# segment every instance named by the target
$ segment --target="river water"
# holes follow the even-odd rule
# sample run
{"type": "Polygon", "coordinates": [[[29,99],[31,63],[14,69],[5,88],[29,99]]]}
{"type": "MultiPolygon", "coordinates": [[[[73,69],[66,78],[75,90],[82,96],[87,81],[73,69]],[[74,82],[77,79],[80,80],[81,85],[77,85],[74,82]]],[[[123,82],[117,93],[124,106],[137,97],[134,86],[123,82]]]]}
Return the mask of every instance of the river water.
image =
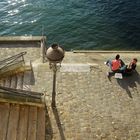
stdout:
{"type": "Polygon", "coordinates": [[[0,0],[0,36],[19,35],[47,35],[47,44],[48,46],[53,43],[58,43],[64,47],[67,50],[77,49],[90,50],[96,49],[101,50],[140,50],[140,0],[85,0],[0,0]]]}

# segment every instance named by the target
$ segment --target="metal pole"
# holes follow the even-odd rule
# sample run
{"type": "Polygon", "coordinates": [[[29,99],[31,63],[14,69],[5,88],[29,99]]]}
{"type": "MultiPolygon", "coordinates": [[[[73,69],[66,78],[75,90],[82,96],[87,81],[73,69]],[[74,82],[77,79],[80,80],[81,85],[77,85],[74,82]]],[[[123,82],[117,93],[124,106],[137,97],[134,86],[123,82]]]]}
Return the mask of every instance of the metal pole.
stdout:
{"type": "Polygon", "coordinates": [[[40,56],[41,54],[42,63],[46,62],[45,61],[45,38],[43,37],[41,41],[41,51],[40,54],[41,52],[40,56]]]}
{"type": "Polygon", "coordinates": [[[56,77],[57,67],[55,63],[53,66],[53,84],[52,97],[52,107],[55,107],[56,105],[55,99],[56,95],[56,77]]]}

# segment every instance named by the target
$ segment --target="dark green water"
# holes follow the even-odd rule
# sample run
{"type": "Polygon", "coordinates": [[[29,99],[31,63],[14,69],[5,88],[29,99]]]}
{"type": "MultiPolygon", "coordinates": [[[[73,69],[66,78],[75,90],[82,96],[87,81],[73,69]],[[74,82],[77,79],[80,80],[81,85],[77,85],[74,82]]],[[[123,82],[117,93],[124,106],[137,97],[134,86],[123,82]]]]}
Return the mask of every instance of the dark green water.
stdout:
{"type": "Polygon", "coordinates": [[[140,50],[140,0],[104,0],[0,0],[0,18],[0,36],[15,35],[46,35],[48,40],[47,46],[55,42],[56,42],[63,46],[66,50],[77,49],[92,49],[107,50],[111,49],[120,50],[140,50]]]}

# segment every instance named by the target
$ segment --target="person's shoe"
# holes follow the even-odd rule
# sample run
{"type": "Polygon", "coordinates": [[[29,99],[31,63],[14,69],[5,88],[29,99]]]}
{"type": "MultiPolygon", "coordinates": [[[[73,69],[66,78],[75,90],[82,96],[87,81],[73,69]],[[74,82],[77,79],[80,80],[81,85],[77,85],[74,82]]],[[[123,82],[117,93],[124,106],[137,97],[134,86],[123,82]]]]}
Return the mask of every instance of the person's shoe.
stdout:
{"type": "Polygon", "coordinates": [[[111,80],[110,73],[108,72],[106,74],[108,79],[109,79],[110,82],[111,80]]]}
{"type": "Polygon", "coordinates": [[[108,72],[106,74],[109,78],[109,72],[108,72]]]}
{"type": "Polygon", "coordinates": [[[105,65],[107,65],[107,62],[104,62],[105,65]]]}

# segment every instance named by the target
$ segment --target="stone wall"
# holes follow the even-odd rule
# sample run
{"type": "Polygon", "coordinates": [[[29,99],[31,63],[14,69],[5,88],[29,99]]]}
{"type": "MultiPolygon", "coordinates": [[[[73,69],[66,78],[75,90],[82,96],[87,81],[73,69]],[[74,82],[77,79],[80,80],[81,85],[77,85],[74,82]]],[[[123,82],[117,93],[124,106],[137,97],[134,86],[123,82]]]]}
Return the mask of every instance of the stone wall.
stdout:
{"type": "Polygon", "coordinates": [[[43,53],[42,48],[42,44],[41,46],[42,41],[41,39],[39,40],[12,40],[6,41],[8,40],[4,41],[6,40],[0,40],[0,60],[2,60],[11,56],[18,54],[22,52],[28,52],[24,55],[25,61],[31,61],[29,60],[34,61],[40,59],[41,59],[42,55],[43,57],[42,51],[43,53]]]}

